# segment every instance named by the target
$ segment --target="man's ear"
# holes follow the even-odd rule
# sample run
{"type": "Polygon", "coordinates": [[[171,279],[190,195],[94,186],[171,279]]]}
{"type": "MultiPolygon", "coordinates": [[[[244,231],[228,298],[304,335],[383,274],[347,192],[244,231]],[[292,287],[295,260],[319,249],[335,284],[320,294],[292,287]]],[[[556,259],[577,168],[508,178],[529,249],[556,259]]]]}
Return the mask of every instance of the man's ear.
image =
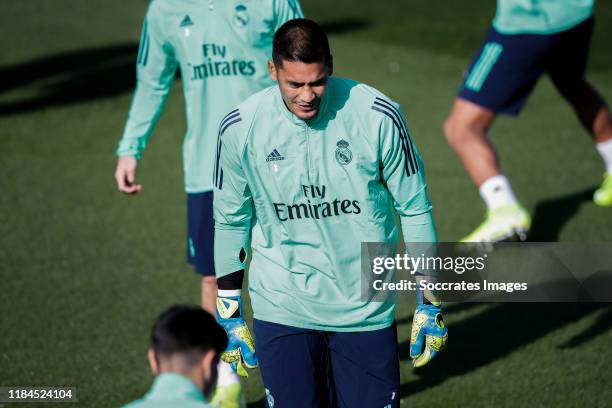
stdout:
{"type": "Polygon", "coordinates": [[[272,60],[268,60],[268,65],[269,73],[271,80],[276,81],[278,80],[277,72],[276,67],[273,61],[272,60]]]}
{"type": "Polygon", "coordinates": [[[217,364],[218,366],[219,360],[220,354],[219,354],[212,350],[207,350],[202,356],[200,362],[200,366],[203,374],[201,379],[202,381],[201,387],[204,394],[209,398],[216,386],[218,377],[217,364]]]}
{"type": "Polygon", "coordinates": [[[219,354],[211,349],[209,349],[202,355],[201,364],[203,370],[207,379],[211,379],[216,380],[217,370],[217,365],[219,361],[219,354]]]}
{"type": "Polygon", "coordinates": [[[331,76],[332,76],[333,72],[333,55],[330,55],[328,69],[328,75],[331,76]]]}
{"type": "Polygon", "coordinates": [[[157,359],[155,352],[152,348],[149,348],[147,354],[148,359],[151,370],[153,374],[153,375],[157,375],[159,373],[159,369],[157,359]]]}

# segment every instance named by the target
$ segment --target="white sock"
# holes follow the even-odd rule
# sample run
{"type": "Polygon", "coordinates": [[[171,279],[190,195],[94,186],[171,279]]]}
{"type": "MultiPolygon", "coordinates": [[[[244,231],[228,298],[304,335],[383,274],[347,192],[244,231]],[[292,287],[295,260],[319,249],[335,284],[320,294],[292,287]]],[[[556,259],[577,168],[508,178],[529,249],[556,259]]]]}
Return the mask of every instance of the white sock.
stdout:
{"type": "Polygon", "coordinates": [[[600,154],[604,162],[606,167],[606,171],[610,174],[612,174],[612,139],[604,142],[596,144],[596,147],[600,154]]]}
{"type": "Polygon", "coordinates": [[[490,211],[508,204],[518,203],[507,178],[502,175],[497,175],[486,180],[479,188],[480,194],[486,205],[490,211]]]}
{"type": "Polygon", "coordinates": [[[219,361],[217,368],[218,370],[218,377],[217,386],[221,387],[235,384],[239,382],[239,378],[237,374],[233,370],[229,364],[222,361],[219,361]]]}

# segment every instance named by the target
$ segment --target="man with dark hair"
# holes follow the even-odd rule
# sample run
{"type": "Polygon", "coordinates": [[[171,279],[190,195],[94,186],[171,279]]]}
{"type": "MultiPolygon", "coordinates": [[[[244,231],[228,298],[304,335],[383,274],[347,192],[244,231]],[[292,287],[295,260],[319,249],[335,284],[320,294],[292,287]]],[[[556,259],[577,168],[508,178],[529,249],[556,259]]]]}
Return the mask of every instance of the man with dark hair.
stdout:
{"type": "Polygon", "coordinates": [[[151,369],[156,378],[149,392],[141,399],[125,406],[125,408],[141,408],[208,407],[206,397],[210,395],[216,383],[217,377],[217,365],[220,353],[227,347],[228,340],[224,331],[217,323],[212,315],[197,306],[175,305],[163,312],[155,322],[151,335],[151,345],[148,351],[148,357],[151,369]]]}
{"type": "MultiPolygon", "coordinates": [[[[217,303],[218,319],[229,335],[229,347],[221,356],[242,375],[260,362],[268,407],[398,407],[399,367],[393,302],[372,302],[361,297],[361,242],[395,242],[400,239],[393,208],[398,212],[405,241],[431,243],[437,240],[422,162],[399,106],[373,88],[357,82],[331,76],[333,68],[327,37],[319,25],[310,20],[298,19],[286,23],[276,32],[273,43],[273,61],[269,61],[270,76],[279,83],[252,96],[227,115],[220,127],[214,176],[215,264],[219,287],[217,303]],[[255,345],[243,318],[241,290],[249,242],[252,252],[249,276],[249,289],[254,315],[255,345]]],[[[439,301],[419,294],[411,339],[411,353],[415,367],[427,364],[445,345],[447,338],[439,301]]]]}

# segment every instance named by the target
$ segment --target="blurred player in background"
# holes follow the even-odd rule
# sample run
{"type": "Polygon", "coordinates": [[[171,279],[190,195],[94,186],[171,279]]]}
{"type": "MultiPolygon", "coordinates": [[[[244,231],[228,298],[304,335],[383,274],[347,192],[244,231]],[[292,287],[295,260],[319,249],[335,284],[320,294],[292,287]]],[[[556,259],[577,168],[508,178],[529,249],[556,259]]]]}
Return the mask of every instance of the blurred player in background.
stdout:
{"type": "MultiPolygon", "coordinates": [[[[219,287],[217,305],[218,320],[228,333],[229,347],[221,356],[242,375],[258,364],[257,349],[268,407],[399,407],[399,367],[396,330],[394,323],[395,302],[373,302],[361,297],[361,242],[397,242],[399,236],[393,207],[399,215],[404,238],[408,242],[433,243],[437,240],[422,162],[399,106],[370,86],[332,76],[332,60],[326,33],[312,20],[296,19],[284,24],[275,34],[270,74],[279,84],[255,94],[227,115],[220,126],[214,196],[215,237],[215,263],[219,287]],[[254,315],[255,345],[244,320],[241,291],[249,241],[253,250],[248,285],[254,315]]],[[[447,335],[438,301],[420,296],[417,301],[410,351],[415,366],[425,365],[445,346],[447,335]]]]}
{"type": "Polygon", "coordinates": [[[488,138],[488,131],[498,113],[518,115],[540,76],[546,72],[562,96],[570,103],[582,125],[592,135],[606,168],[603,184],[595,191],[594,202],[601,206],[612,206],[612,118],[606,103],[585,78],[585,73],[594,21],[593,14],[594,0],[546,0],[542,1],[498,0],[496,16],[483,44],[473,60],[444,127],[447,140],[457,153],[478,189],[488,209],[485,221],[462,241],[471,242],[494,242],[514,238],[525,239],[531,223],[530,215],[518,202],[507,178],[501,173],[495,151],[488,138]]]}
{"type": "MultiPolygon", "coordinates": [[[[141,191],[141,185],[136,182],[137,164],[163,108],[177,70],[181,73],[187,123],[187,130],[183,145],[183,153],[188,222],[188,260],[202,276],[201,298],[203,308],[212,313],[215,309],[216,285],[213,259],[212,176],[218,127],[223,115],[251,94],[271,84],[267,71],[267,60],[271,57],[273,33],[286,21],[303,16],[298,0],[235,1],[201,0],[155,0],[150,3],[143,26],[137,62],[137,85],[125,128],[117,150],[118,160],[115,173],[118,190],[128,194],[135,194],[141,191]]],[[[226,395],[239,396],[239,380],[228,366],[220,368],[218,398],[225,399],[226,395]]]]}
{"type": "Polygon", "coordinates": [[[196,306],[177,305],[169,308],[160,315],[154,324],[151,335],[151,345],[147,355],[151,369],[156,378],[149,392],[141,399],[125,406],[124,408],[203,408],[212,406],[206,403],[217,381],[217,365],[220,354],[226,347],[228,343],[227,335],[211,314],[196,306]]]}

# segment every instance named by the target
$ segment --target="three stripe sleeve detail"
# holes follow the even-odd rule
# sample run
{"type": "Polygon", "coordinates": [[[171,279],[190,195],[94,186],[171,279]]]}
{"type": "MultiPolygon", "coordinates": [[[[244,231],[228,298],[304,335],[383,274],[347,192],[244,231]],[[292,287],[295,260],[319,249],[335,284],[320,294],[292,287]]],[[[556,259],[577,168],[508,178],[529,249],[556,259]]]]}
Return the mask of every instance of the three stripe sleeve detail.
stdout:
{"type": "Polygon", "coordinates": [[[148,59],[149,50],[150,44],[150,40],[148,32],[148,24],[146,20],[145,20],[141,36],[140,43],[137,60],[137,64],[141,65],[146,66],[148,59]]]}
{"type": "Polygon", "coordinates": [[[223,179],[223,170],[220,165],[221,148],[222,144],[221,137],[230,126],[241,121],[242,120],[238,109],[235,109],[223,118],[220,124],[219,128],[216,152],[216,155],[213,178],[214,185],[219,189],[222,189],[223,179]]]}
{"type": "Polygon", "coordinates": [[[403,119],[400,111],[392,104],[388,101],[377,96],[371,109],[382,113],[391,119],[396,128],[398,129],[402,145],[402,150],[406,158],[404,165],[405,171],[408,176],[415,174],[419,171],[418,161],[416,155],[414,146],[407,127],[403,119]]]}

